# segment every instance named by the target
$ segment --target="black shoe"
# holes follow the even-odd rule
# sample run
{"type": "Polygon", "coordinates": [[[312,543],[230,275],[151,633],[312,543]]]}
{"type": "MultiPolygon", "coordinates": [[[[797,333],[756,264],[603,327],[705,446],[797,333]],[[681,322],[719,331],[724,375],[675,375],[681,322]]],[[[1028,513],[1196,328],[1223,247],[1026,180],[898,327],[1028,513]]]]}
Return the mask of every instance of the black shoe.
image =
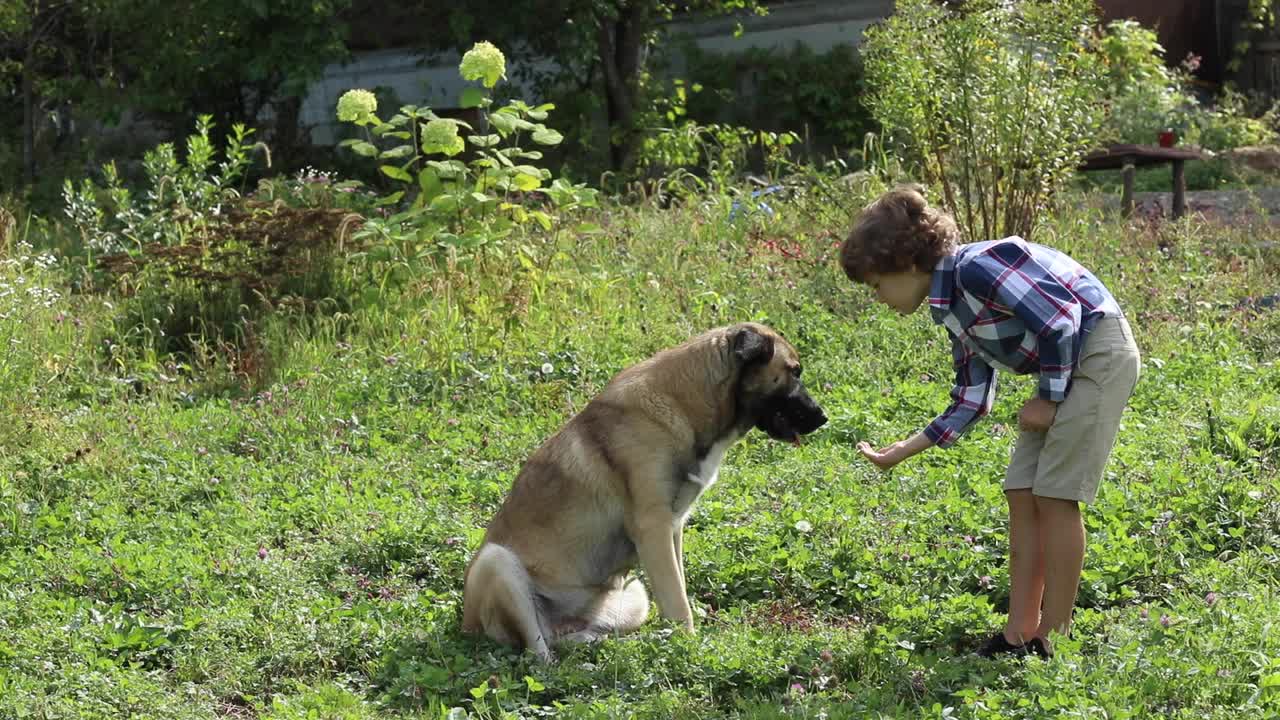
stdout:
{"type": "Polygon", "coordinates": [[[1046,660],[1053,657],[1053,651],[1042,638],[1037,637],[1024,644],[1030,653],[1046,660]]]}
{"type": "Polygon", "coordinates": [[[1022,657],[1033,655],[1046,659],[1052,657],[1052,653],[1041,638],[1036,637],[1024,644],[1016,645],[1009,643],[1002,632],[997,632],[980,648],[975,653],[979,656],[985,658],[993,658],[1001,656],[1022,657]]]}

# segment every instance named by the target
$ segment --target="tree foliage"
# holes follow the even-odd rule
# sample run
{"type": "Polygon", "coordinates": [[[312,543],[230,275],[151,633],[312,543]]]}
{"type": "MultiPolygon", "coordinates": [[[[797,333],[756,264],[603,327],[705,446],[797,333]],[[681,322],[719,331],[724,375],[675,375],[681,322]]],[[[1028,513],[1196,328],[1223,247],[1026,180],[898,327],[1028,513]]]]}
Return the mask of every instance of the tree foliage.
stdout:
{"type": "Polygon", "coordinates": [[[328,64],[346,56],[344,27],[335,19],[351,0],[188,0],[177,10],[171,0],[0,0],[0,85],[23,97],[22,121],[10,125],[22,127],[24,177],[28,184],[36,178],[37,132],[43,107],[66,107],[66,115],[114,122],[127,107],[165,118],[174,129],[188,127],[195,116],[210,112],[224,128],[236,122],[254,123],[268,109],[277,120],[276,140],[288,143],[304,91],[328,64]]]}
{"type": "Polygon", "coordinates": [[[1103,80],[1097,56],[1087,48],[1096,20],[1089,0],[970,0],[959,10],[942,7],[931,0],[899,0],[895,14],[868,34],[864,49],[872,113],[899,146],[917,163],[924,181],[939,187],[966,235],[975,241],[1016,234],[1029,238],[1045,203],[1073,172],[1084,152],[1095,143],[1103,112],[1100,101],[1103,80]]]}
{"type": "Polygon", "coordinates": [[[542,72],[542,81],[578,89],[599,99],[607,121],[611,166],[618,170],[630,168],[638,142],[636,121],[643,94],[650,53],[661,35],[663,23],[679,15],[697,14],[718,15],[764,11],[759,0],[464,0],[442,9],[439,4],[421,0],[424,11],[434,15],[450,32],[428,34],[423,43],[428,50],[463,49],[478,40],[489,40],[507,49],[519,61],[554,58],[557,67],[542,72]]]}

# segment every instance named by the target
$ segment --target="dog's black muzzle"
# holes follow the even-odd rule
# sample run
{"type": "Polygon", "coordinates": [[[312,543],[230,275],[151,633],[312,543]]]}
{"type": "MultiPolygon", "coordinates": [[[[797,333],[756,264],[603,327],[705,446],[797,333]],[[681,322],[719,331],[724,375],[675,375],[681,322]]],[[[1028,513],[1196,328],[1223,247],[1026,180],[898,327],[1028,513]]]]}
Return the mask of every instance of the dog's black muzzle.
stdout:
{"type": "Polygon", "coordinates": [[[793,442],[798,441],[800,437],[816,430],[827,422],[827,417],[818,404],[808,394],[802,386],[798,385],[788,393],[771,398],[762,406],[757,418],[756,426],[774,439],[793,442]]]}

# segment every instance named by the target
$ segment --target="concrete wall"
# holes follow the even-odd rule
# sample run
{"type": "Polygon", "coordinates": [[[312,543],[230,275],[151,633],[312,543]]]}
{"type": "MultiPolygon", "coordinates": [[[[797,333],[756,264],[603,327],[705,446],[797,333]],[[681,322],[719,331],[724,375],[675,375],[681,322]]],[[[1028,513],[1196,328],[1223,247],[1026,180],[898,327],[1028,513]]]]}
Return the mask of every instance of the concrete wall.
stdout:
{"type": "MultiPolygon", "coordinates": [[[[892,12],[893,0],[801,0],[774,7],[765,17],[719,18],[669,23],[665,28],[670,34],[691,36],[701,49],[725,52],[750,48],[790,47],[800,42],[819,53],[841,43],[857,45],[865,28],[892,12]],[[739,21],[744,29],[740,37],[733,36],[739,21]]],[[[311,127],[311,142],[321,145],[333,144],[340,136],[341,124],[336,121],[334,110],[338,98],[349,89],[384,87],[394,91],[402,103],[444,108],[456,106],[461,91],[468,85],[457,73],[458,56],[452,54],[443,56],[429,66],[422,63],[418,54],[409,50],[380,50],[358,54],[350,63],[327,67],[322,79],[313,84],[303,102],[300,120],[303,125],[311,127]]],[[[508,77],[516,75],[508,68],[508,77]]]]}

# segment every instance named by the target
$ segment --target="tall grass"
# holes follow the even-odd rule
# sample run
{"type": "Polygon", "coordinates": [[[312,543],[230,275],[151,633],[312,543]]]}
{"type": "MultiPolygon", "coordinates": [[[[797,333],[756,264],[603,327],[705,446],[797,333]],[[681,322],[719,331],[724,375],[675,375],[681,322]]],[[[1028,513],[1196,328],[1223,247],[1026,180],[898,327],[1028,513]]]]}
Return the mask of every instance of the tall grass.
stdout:
{"type": "Polygon", "coordinates": [[[0,331],[16,339],[0,387],[0,715],[91,718],[334,717],[498,717],[1263,717],[1278,711],[1280,638],[1274,632],[1279,540],[1280,328],[1274,311],[1242,301],[1274,292],[1280,253],[1257,243],[1259,231],[1196,224],[1124,225],[1073,196],[1043,222],[1037,239],[1071,253],[1102,276],[1130,315],[1147,363],[1097,503],[1086,515],[1090,546],[1075,632],[1052,662],[985,662],[966,653],[998,624],[1007,596],[1003,499],[998,484],[1012,442],[1011,421],[1032,380],[1003,381],[994,414],[951,451],[934,451],[882,476],[856,457],[855,440],[886,441],[917,429],[945,405],[951,377],[945,335],[922,314],[901,319],[843,280],[833,258],[850,216],[879,187],[805,189],[766,212],[730,215],[730,197],[669,208],[607,206],[592,219],[603,233],[513,236],[508,251],[438,262],[392,284],[368,259],[350,258],[332,312],[255,315],[257,341],[272,363],[256,384],[236,375],[212,348],[205,363],[130,341],[115,297],[72,292],[69,268],[38,269],[29,261],[0,265],[4,283],[23,275],[60,293],[49,308],[25,301],[21,322],[0,321],[0,331]],[[810,387],[833,421],[800,450],[752,436],[731,452],[719,482],[694,512],[686,537],[687,571],[701,633],[677,636],[655,618],[636,636],[568,650],[554,668],[459,632],[461,571],[526,455],[622,368],[710,326],[747,319],[771,322],[799,347],[810,387]]]}

